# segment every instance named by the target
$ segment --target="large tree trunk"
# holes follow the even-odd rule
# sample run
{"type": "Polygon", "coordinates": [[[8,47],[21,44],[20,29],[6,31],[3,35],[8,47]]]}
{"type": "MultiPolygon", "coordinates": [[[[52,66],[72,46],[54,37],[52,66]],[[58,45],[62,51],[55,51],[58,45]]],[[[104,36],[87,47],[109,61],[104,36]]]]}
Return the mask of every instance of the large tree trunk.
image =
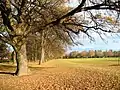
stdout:
{"type": "Polygon", "coordinates": [[[16,58],[17,66],[16,73],[15,74],[19,76],[26,75],[28,75],[28,69],[27,62],[26,49],[26,44],[22,45],[21,49],[18,51],[16,51],[16,58]]]}

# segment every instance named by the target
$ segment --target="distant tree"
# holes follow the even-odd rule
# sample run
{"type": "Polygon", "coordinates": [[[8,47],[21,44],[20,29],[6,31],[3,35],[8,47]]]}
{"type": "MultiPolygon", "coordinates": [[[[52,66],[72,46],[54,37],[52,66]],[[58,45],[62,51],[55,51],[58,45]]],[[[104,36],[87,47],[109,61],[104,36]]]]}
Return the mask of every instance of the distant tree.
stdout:
{"type": "Polygon", "coordinates": [[[74,51],[70,53],[69,56],[71,58],[77,58],[77,55],[80,53],[78,51],[74,51]]]}
{"type": "Polygon", "coordinates": [[[80,51],[77,55],[77,58],[81,58],[82,57],[80,51]]]}
{"type": "Polygon", "coordinates": [[[27,59],[30,63],[30,61],[34,61],[34,62],[39,59],[40,55],[41,47],[40,49],[40,45],[41,41],[40,43],[41,40],[38,38],[40,37],[38,37],[34,34],[33,34],[29,35],[29,37],[27,38],[26,49],[27,55],[27,59]],[[39,56],[38,57],[38,55],[39,55],[39,56]]]}
{"type": "Polygon", "coordinates": [[[114,57],[118,57],[118,52],[117,51],[113,51],[114,57]]]}
{"type": "Polygon", "coordinates": [[[118,65],[120,65],[120,51],[118,51],[118,65]]]}
{"type": "Polygon", "coordinates": [[[118,57],[120,57],[120,51],[118,51],[118,57]]]}
{"type": "Polygon", "coordinates": [[[108,58],[109,57],[113,57],[114,55],[113,51],[111,50],[110,49],[107,53],[108,58]]]}
{"type": "Polygon", "coordinates": [[[65,59],[69,58],[69,53],[65,53],[67,54],[64,54],[63,58],[65,59]]]}
{"type": "Polygon", "coordinates": [[[107,53],[107,49],[106,51],[103,51],[103,53],[104,57],[108,57],[107,53]]]}
{"type": "Polygon", "coordinates": [[[9,47],[6,45],[7,44],[0,41],[0,59],[2,60],[4,58],[8,58],[9,56],[9,52],[7,48],[9,47]]]}
{"type": "Polygon", "coordinates": [[[88,52],[86,51],[82,51],[81,53],[81,57],[85,58],[88,57],[88,52]]]}
{"type": "Polygon", "coordinates": [[[102,50],[95,50],[95,56],[98,58],[104,57],[104,52],[103,54],[102,50]]]}
{"type": "Polygon", "coordinates": [[[95,57],[95,51],[91,50],[89,50],[88,55],[88,56],[92,58],[95,57]]]}
{"type": "Polygon", "coordinates": [[[72,43],[68,35],[65,33],[58,32],[58,34],[56,34],[56,32],[54,30],[50,29],[48,31],[47,29],[44,33],[44,34],[39,32],[35,34],[31,34],[28,38],[27,43],[27,56],[29,61],[35,61],[39,60],[39,64],[41,64],[41,63],[46,61],[47,60],[55,58],[61,58],[65,53],[65,48],[69,43],[69,45],[72,44],[72,43]],[[59,36],[56,35],[60,34],[59,35],[59,36]]]}

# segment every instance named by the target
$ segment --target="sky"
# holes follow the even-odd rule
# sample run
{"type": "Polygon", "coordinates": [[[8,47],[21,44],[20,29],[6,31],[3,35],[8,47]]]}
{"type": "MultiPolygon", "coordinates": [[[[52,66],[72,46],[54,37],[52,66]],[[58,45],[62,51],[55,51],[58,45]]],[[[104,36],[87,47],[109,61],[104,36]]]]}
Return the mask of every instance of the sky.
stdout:
{"type": "Polygon", "coordinates": [[[110,50],[110,49],[118,51],[116,50],[120,50],[120,33],[116,33],[112,34],[110,33],[106,33],[106,36],[103,35],[104,40],[103,40],[99,37],[100,36],[95,33],[92,33],[92,37],[93,36],[95,40],[93,41],[90,40],[90,39],[83,35],[82,37],[76,37],[77,40],[74,41],[79,42],[83,44],[84,45],[79,45],[81,44],[70,46],[67,51],[67,52],[78,51],[82,51],[87,50],[85,51],[92,50],[110,50]]]}
{"type": "MultiPolygon", "coordinates": [[[[109,49],[116,50],[120,50],[120,33],[104,33],[107,35],[103,35],[101,36],[105,39],[103,40],[101,39],[98,34],[94,33],[90,33],[93,34],[90,36],[94,37],[95,41],[91,41],[88,37],[87,39],[87,36],[80,34],[79,37],[76,37],[75,41],[84,44],[82,45],[78,45],[70,46],[67,50],[67,52],[76,51],[91,50],[111,50],[109,49]]],[[[69,0],[72,1],[68,3],[69,6],[74,7],[78,6],[78,1],[76,0],[69,0]]]]}

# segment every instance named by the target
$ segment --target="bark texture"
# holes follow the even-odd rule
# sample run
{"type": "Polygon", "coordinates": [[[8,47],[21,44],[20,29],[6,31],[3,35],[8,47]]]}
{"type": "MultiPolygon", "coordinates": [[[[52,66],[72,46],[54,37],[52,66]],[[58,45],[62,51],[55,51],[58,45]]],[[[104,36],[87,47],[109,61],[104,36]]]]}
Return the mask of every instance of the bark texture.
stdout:
{"type": "Polygon", "coordinates": [[[29,73],[28,68],[27,62],[26,49],[26,45],[24,45],[26,44],[22,45],[20,50],[16,52],[16,58],[17,66],[16,73],[15,73],[17,76],[28,75],[28,71],[29,73]]]}

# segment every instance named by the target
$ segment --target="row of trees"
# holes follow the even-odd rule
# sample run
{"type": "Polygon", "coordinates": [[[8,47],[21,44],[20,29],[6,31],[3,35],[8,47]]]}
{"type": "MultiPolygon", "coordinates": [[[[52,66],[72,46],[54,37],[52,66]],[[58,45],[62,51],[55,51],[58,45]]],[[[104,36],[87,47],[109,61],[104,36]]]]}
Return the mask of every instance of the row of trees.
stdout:
{"type": "MultiPolygon", "coordinates": [[[[55,60],[55,58],[59,58],[64,56],[65,52],[64,46],[59,43],[61,43],[61,39],[58,43],[58,41],[56,41],[53,45],[52,42],[48,42],[47,40],[44,48],[45,49],[43,53],[44,53],[43,61],[41,63],[41,47],[42,49],[41,45],[41,41],[40,38],[39,40],[37,36],[36,38],[34,37],[30,38],[29,37],[29,41],[28,39],[26,46],[28,47],[26,47],[27,57],[28,62],[36,62],[40,61],[39,62],[38,64],[40,64],[44,62],[54,58],[55,60]]],[[[0,41],[0,60],[1,64],[3,62],[13,62],[15,65],[16,59],[16,55],[14,51],[11,51],[11,47],[9,46],[5,43],[0,41]]],[[[51,38],[50,40],[52,40],[51,38]]],[[[58,39],[54,39],[56,40],[58,39]]]]}
{"type": "Polygon", "coordinates": [[[54,31],[49,29],[46,33],[45,31],[44,34],[45,35],[40,35],[43,34],[43,32],[35,34],[30,35],[27,40],[26,46],[27,56],[27,60],[30,61],[34,61],[34,62],[39,60],[39,64],[40,64],[50,59],[57,58],[63,56],[65,52],[65,46],[68,44],[72,44],[72,43],[69,38],[68,36],[64,35],[64,37],[61,37],[65,39],[61,39],[61,38],[57,36],[59,34],[55,34],[55,32],[54,31]]]}
{"type": "Polygon", "coordinates": [[[108,50],[109,51],[95,50],[96,51],[92,50],[87,51],[89,52],[85,51],[79,52],[80,51],[75,51],[71,52],[63,57],[66,58],[97,58],[110,57],[120,57],[120,51],[116,51],[108,50]]]}

